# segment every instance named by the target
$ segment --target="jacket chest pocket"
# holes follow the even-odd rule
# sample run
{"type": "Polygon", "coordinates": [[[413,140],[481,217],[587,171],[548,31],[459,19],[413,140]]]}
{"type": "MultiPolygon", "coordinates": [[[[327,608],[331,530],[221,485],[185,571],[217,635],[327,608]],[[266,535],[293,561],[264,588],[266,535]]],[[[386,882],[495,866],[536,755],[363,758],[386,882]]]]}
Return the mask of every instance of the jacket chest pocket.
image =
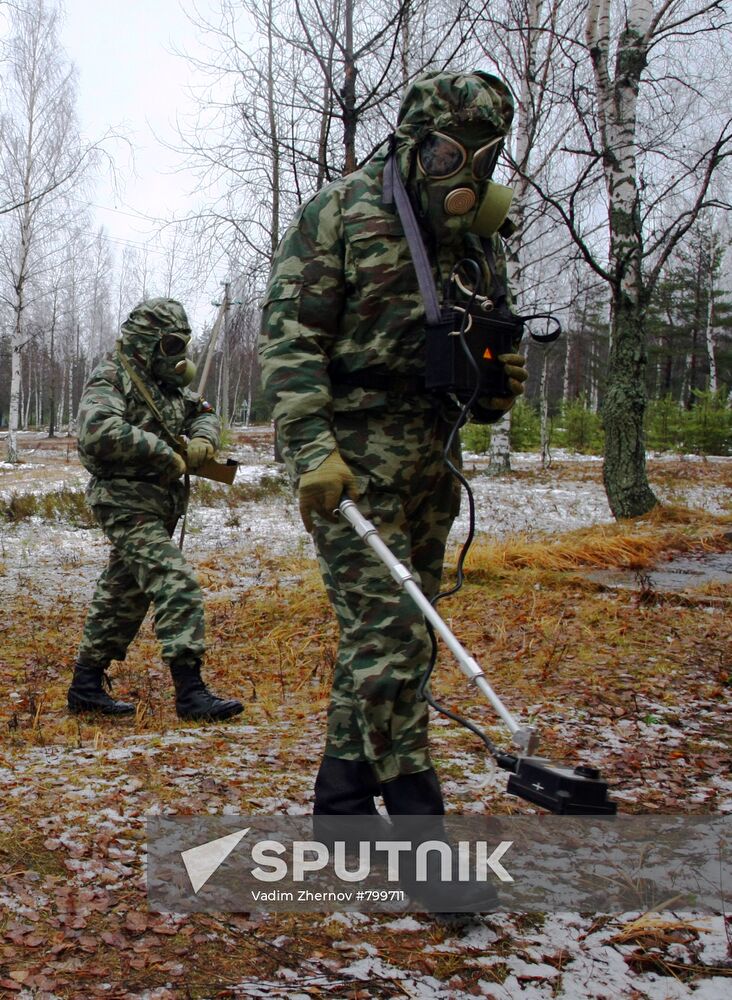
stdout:
{"type": "Polygon", "coordinates": [[[385,218],[374,218],[346,225],[346,271],[347,279],[357,294],[364,298],[376,297],[383,299],[385,294],[408,294],[416,290],[416,278],[408,246],[398,221],[385,218]]]}

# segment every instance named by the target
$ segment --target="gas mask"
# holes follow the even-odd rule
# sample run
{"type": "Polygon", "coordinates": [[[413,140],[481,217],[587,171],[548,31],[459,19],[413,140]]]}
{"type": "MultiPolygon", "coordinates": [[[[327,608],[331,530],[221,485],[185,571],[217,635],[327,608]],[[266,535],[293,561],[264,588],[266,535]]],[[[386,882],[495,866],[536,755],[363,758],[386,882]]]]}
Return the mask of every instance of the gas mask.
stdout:
{"type": "Polygon", "coordinates": [[[178,387],[184,387],[190,384],[196,373],[196,366],[186,355],[187,348],[190,341],[190,335],[176,332],[165,332],[161,335],[152,366],[153,376],[164,385],[178,387]]]}
{"type": "MultiPolygon", "coordinates": [[[[416,159],[417,175],[415,186],[421,210],[439,243],[453,243],[473,229],[479,216],[483,215],[486,199],[491,199],[491,177],[504,140],[502,135],[494,135],[486,141],[475,138],[475,130],[464,130],[462,136],[458,133],[451,135],[436,131],[426,136],[419,145],[416,159]]],[[[492,212],[486,211],[488,224],[493,224],[492,212]]],[[[485,230],[485,221],[479,224],[485,230]]],[[[503,185],[495,185],[499,190],[503,185]]]]}

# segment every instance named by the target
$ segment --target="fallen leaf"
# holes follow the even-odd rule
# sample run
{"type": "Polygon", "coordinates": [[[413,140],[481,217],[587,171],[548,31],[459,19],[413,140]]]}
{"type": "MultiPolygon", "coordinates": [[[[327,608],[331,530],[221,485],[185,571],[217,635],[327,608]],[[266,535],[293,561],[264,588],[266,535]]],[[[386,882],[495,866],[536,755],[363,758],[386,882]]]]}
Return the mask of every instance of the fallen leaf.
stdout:
{"type": "Polygon", "coordinates": [[[128,930],[138,933],[143,933],[147,928],[148,918],[147,914],[140,911],[127,911],[125,923],[128,930]]]}

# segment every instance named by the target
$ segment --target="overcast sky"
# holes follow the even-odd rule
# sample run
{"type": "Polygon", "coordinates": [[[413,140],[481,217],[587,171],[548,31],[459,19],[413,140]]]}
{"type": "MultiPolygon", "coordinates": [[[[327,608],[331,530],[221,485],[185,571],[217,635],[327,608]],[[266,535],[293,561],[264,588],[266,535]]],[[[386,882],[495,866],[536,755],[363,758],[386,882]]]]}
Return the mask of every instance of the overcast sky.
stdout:
{"type": "MultiPolygon", "coordinates": [[[[78,110],[82,129],[89,138],[96,138],[112,127],[126,135],[134,153],[122,142],[113,146],[121,184],[119,193],[102,177],[92,195],[96,220],[107,230],[119,255],[126,241],[141,243],[149,236],[151,225],[135,215],[166,218],[183,215],[192,204],[190,193],[196,184],[192,175],[175,171],[181,160],[157,139],[175,141],[175,118],[191,106],[187,88],[195,80],[190,65],[173,50],[196,52],[198,44],[197,33],[185,14],[180,0],[66,0],[66,14],[61,38],[64,49],[78,70],[78,110]]],[[[221,274],[210,279],[208,288],[201,291],[205,305],[216,294],[221,274]]],[[[215,0],[195,0],[202,14],[215,7],[215,0]]]]}

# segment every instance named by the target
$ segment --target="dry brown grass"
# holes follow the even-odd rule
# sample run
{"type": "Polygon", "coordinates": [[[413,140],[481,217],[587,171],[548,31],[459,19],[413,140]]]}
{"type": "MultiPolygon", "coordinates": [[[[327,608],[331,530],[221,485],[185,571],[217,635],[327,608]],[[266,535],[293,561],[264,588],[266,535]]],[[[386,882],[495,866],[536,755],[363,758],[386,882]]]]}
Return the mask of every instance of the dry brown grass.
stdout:
{"type": "Polygon", "coordinates": [[[559,536],[535,537],[516,535],[496,540],[479,540],[472,546],[466,565],[474,579],[500,576],[518,569],[529,569],[539,572],[566,571],[587,567],[643,569],[648,567],[663,556],[676,552],[724,549],[728,543],[725,537],[725,526],[732,524],[732,517],[712,515],[680,507],[660,506],[644,518],[580,529],[559,536]]]}
{"type": "MultiPolygon", "coordinates": [[[[305,803],[321,748],[326,704],[337,644],[337,628],[312,559],[263,558],[260,584],[233,601],[221,594],[241,567],[226,556],[205,558],[197,568],[208,585],[206,608],[210,646],[205,676],[217,691],[242,697],[251,731],[232,738],[223,726],[198,745],[167,745],[166,734],[190,728],[175,718],[170,686],[150,624],[145,625],[126,662],[115,666],[116,694],[140,700],[137,717],[122,725],[68,717],[64,697],[86,609],[64,597],[52,605],[24,598],[2,608],[3,667],[0,706],[0,764],[8,768],[23,794],[7,796],[2,819],[11,829],[0,837],[1,887],[22,902],[42,888],[50,902],[22,920],[8,913],[0,915],[0,979],[65,997],[135,997],[168,983],[160,998],[246,996],[246,987],[288,968],[302,992],[355,998],[403,996],[398,978],[386,974],[365,984],[339,973],[339,963],[360,959],[370,947],[383,963],[416,976],[429,975],[474,994],[506,979],[512,954],[536,961],[534,946],[521,941],[521,921],[509,935],[498,924],[490,968],[479,963],[486,949],[439,950],[455,933],[433,922],[414,932],[391,932],[387,915],[353,928],[326,921],[319,914],[194,915],[176,930],[148,911],[144,890],[134,877],[84,914],[81,891],[64,850],[39,831],[50,816],[75,833],[91,862],[117,847],[116,836],[96,829],[92,810],[136,811],[136,828],[121,830],[125,845],[142,844],[141,814],[153,802],[186,813],[232,805],[244,814],[281,795],[282,806],[305,803]],[[81,747],[85,755],[34,771],[18,763],[26,756],[37,763],[47,751],[81,747]],[[119,760],[104,755],[135,734],[157,753],[119,760]],[[95,789],[88,818],[65,814],[69,790],[95,789]],[[191,771],[187,786],[172,781],[182,768],[191,771]]],[[[637,726],[651,702],[682,730],[686,705],[696,698],[721,706],[703,747],[693,733],[677,745],[613,757],[610,778],[621,785],[644,771],[666,776],[623,809],[663,811],[695,783],[693,767],[701,773],[725,774],[724,745],[729,741],[728,720],[720,710],[732,680],[732,616],[710,615],[705,607],[642,602],[640,590],[608,594],[582,577],[581,569],[604,567],[646,568],[670,553],[728,549],[729,519],[668,507],[645,519],[544,538],[519,537],[474,546],[463,591],[439,607],[455,633],[485,668],[491,682],[513,711],[537,713],[545,752],[558,758],[601,747],[604,728],[624,719],[637,726]],[[560,725],[559,717],[581,718],[581,726],[560,725]]],[[[656,913],[606,933],[616,946],[635,949],[627,960],[639,978],[648,970],[684,979],[729,973],[674,959],[674,944],[694,953],[698,927],[656,913]]],[[[452,778],[451,809],[473,804],[464,781],[465,760],[481,765],[481,749],[471,734],[451,725],[433,729],[435,760],[446,781],[452,778]]],[[[495,718],[443,652],[433,682],[438,698],[498,736],[495,718]]],[[[544,955],[543,962],[561,970],[574,956],[560,952],[544,955]]],[[[511,813],[517,806],[504,796],[490,806],[511,813]]],[[[715,809],[713,797],[688,808],[715,809]]],[[[731,588],[717,587],[714,595],[725,599],[731,588]]]]}

